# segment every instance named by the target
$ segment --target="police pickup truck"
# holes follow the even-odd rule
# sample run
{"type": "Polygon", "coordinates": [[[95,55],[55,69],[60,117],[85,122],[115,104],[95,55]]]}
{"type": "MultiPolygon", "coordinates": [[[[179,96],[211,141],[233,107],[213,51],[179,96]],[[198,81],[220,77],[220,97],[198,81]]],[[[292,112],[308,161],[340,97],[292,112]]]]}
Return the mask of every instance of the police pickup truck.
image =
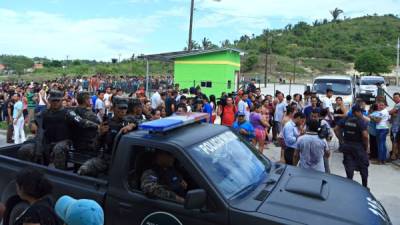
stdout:
{"type": "Polygon", "coordinates": [[[182,116],[176,116],[141,124],[141,129],[116,138],[111,165],[107,176],[103,178],[95,178],[80,176],[70,171],[63,171],[19,160],[15,155],[19,146],[11,146],[0,149],[0,187],[1,201],[6,203],[7,208],[3,224],[10,225],[17,214],[27,206],[16,196],[14,176],[22,168],[30,166],[42,170],[54,184],[54,192],[52,197],[56,199],[62,195],[68,195],[78,198],[87,198],[96,200],[104,208],[106,225],[241,225],[276,224],[310,224],[321,225],[358,224],[363,225],[392,224],[384,208],[367,189],[357,183],[341,177],[303,169],[272,162],[264,156],[257,153],[256,149],[228,127],[199,122],[205,114],[190,114],[182,116]],[[175,166],[180,172],[187,183],[184,204],[146,196],[140,188],[141,173],[153,165],[154,155],[158,151],[166,151],[175,157],[175,166]]]}

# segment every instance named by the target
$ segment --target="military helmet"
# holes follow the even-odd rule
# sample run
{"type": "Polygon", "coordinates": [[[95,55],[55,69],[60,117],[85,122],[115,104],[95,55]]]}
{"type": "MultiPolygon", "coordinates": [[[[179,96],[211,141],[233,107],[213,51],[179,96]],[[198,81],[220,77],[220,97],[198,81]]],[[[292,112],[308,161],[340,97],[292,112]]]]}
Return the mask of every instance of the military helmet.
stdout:
{"type": "Polygon", "coordinates": [[[55,100],[59,100],[63,99],[64,95],[64,93],[60,91],[56,90],[51,90],[49,93],[49,101],[55,100]]]}
{"type": "Polygon", "coordinates": [[[128,99],[121,97],[113,97],[113,106],[119,108],[126,108],[127,110],[128,106],[128,99]]]}

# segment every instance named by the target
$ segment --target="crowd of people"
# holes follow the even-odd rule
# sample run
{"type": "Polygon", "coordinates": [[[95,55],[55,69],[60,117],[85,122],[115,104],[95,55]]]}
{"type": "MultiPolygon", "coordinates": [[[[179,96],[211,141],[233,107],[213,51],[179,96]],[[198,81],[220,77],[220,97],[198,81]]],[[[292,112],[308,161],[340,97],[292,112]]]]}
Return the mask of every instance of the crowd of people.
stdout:
{"type": "MultiPolygon", "coordinates": [[[[223,93],[219,96],[204,94],[200,87],[180,88],[178,84],[174,85],[170,79],[162,78],[152,80],[155,91],[147,97],[143,78],[113,78],[99,75],[87,78],[74,79],[66,78],[40,83],[3,83],[1,87],[0,100],[3,107],[0,118],[8,123],[7,142],[22,144],[17,154],[21,159],[46,165],[53,163],[56,168],[65,170],[68,166],[67,159],[69,151],[85,152],[92,156],[76,169],[77,174],[96,177],[106,173],[115,137],[119,133],[125,133],[135,130],[141,122],[156,120],[176,114],[195,112],[209,113],[208,123],[215,123],[230,127],[254,145],[261,155],[273,144],[281,148],[280,162],[322,172],[330,173],[329,160],[334,150],[331,146],[335,136],[339,143],[339,151],[343,152],[344,158],[343,162],[348,179],[352,179],[355,170],[360,171],[363,185],[367,188],[368,168],[370,162],[382,164],[399,158],[400,136],[400,93],[394,93],[395,108],[388,110],[384,99],[379,99],[367,109],[365,102],[360,98],[350,107],[346,106],[340,96],[333,99],[334,91],[327,88],[325,97],[320,99],[315,92],[307,91],[286,96],[279,90],[273,95],[264,95],[254,82],[249,84],[247,89],[232,93],[223,93]],[[389,133],[392,141],[392,151],[388,151],[386,140],[389,133]],[[29,126],[30,136],[26,137],[25,126],[29,126]]],[[[37,210],[45,210],[41,205],[49,204],[41,197],[50,192],[51,185],[43,181],[43,175],[36,171],[23,171],[17,181],[18,193],[37,210]],[[46,186],[39,190],[32,190],[33,181],[46,186]],[[32,177],[26,181],[23,176],[32,177]]],[[[59,218],[66,219],[56,209],[67,206],[63,203],[53,211],[44,213],[50,220],[56,211],[59,218]]],[[[73,204],[79,201],[64,196],[61,200],[73,204]]]]}
{"type": "MultiPolygon", "coordinates": [[[[218,98],[214,95],[206,96],[199,86],[181,90],[178,84],[174,85],[169,77],[162,77],[150,80],[156,91],[150,96],[146,96],[145,81],[139,77],[113,77],[97,75],[89,78],[61,78],[57,80],[40,83],[3,83],[0,94],[0,101],[3,109],[0,118],[8,123],[7,142],[19,144],[27,141],[24,126],[28,125],[34,134],[39,130],[44,130],[41,138],[54,149],[70,146],[79,149],[87,148],[92,149],[103,147],[105,151],[108,144],[102,143],[106,133],[112,133],[113,119],[118,125],[115,129],[119,130],[123,128],[127,131],[135,126],[125,127],[125,125],[134,124],[169,116],[175,113],[196,112],[204,112],[209,114],[209,123],[219,123],[226,126],[232,127],[256,146],[260,153],[264,151],[267,145],[272,142],[282,147],[281,161],[293,165],[298,155],[296,145],[299,137],[307,132],[308,124],[312,120],[319,120],[319,131],[323,126],[328,132],[326,141],[330,142],[333,136],[332,129],[339,126],[341,120],[354,116],[351,108],[345,106],[341,97],[333,98],[333,91],[328,88],[325,99],[319,99],[316,94],[308,91],[285,96],[281,91],[276,91],[275,96],[262,94],[260,89],[256,87],[254,82],[250,84],[246,90],[241,90],[236,93],[222,93],[218,98]],[[66,131],[75,129],[79,127],[92,130],[86,139],[92,139],[91,147],[86,145],[81,146],[79,138],[70,136],[75,132],[67,132],[59,137],[53,137],[52,130],[63,127],[66,131]],[[52,121],[62,118],[66,120],[65,124],[51,125],[52,121]],[[59,116],[48,115],[55,111],[62,111],[59,116]],[[118,113],[118,104],[123,108],[122,112],[118,113]],[[78,123],[76,117],[81,117],[78,123]]],[[[384,101],[377,101],[367,112],[365,102],[359,99],[354,105],[361,109],[366,128],[368,128],[370,159],[377,159],[379,163],[384,163],[387,159],[386,137],[390,130],[393,146],[390,159],[398,159],[398,139],[397,135],[400,123],[397,114],[399,110],[396,105],[389,113],[384,101]],[[393,125],[388,125],[391,120],[393,125]]],[[[393,100],[400,102],[400,98],[396,92],[393,100]]],[[[324,167],[328,173],[330,168],[326,163],[324,167]]],[[[110,147],[111,138],[106,138],[110,147]]],[[[330,151],[326,151],[327,158],[330,151]]]]}

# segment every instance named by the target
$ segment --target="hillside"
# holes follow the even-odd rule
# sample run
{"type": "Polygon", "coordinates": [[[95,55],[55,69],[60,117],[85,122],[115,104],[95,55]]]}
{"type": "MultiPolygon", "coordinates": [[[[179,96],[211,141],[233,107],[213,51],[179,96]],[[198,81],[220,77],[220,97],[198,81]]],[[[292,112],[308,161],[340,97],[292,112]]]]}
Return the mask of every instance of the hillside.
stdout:
{"type": "Polygon", "coordinates": [[[400,34],[400,18],[392,15],[384,16],[368,16],[352,19],[339,20],[335,22],[321,21],[315,21],[312,26],[304,22],[300,22],[294,25],[288,24],[284,29],[272,30],[264,30],[261,35],[249,37],[246,34],[232,44],[226,43],[228,45],[242,49],[248,52],[248,56],[244,60],[246,66],[246,61],[253,56],[257,56],[257,63],[244,68],[245,72],[250,74],[260,72],[260,67],[264,68],[266,51],[278,55],[274,66],[274,55],[273,58],[272,72],[283,72],[293,71],[293,58],[296,58],[299,73],[305,74],[335,72],[341,73],[351,68],[357,55],[364,50],[371,49],[382,54],[394,65],[396,57],[396,48],[397,38],[400,34]],[[288,61],[291,61],[291,65],[284,66],[288,61]]]}

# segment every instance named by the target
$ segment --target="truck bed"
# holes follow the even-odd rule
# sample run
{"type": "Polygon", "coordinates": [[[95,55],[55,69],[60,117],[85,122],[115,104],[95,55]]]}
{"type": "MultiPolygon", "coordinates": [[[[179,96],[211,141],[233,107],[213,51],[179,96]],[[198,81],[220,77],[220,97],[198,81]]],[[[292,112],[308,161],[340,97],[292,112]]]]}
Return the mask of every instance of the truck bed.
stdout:
{"type": "Polygon", "coordinates": [[[69,195],[78,198],[87,198],[95,200],[100,204],[103,205],[108,184],[108,181],[104,179],[99,179],[90,177],[80,176],[70,171],[65,171],[57,169],[51,166],[45,166],[21,160],[17,158],[17,151],[20,145],[12,145],[10,146],[0,148],[0,186],[1,202],[6,202],[8,198],[16,194],[15,185],[15,176],[18,171],[26,167],[32,167],[44,172],[54,186],[53,190],[53,198],[56,199],[63,195],[69,195]]]}

